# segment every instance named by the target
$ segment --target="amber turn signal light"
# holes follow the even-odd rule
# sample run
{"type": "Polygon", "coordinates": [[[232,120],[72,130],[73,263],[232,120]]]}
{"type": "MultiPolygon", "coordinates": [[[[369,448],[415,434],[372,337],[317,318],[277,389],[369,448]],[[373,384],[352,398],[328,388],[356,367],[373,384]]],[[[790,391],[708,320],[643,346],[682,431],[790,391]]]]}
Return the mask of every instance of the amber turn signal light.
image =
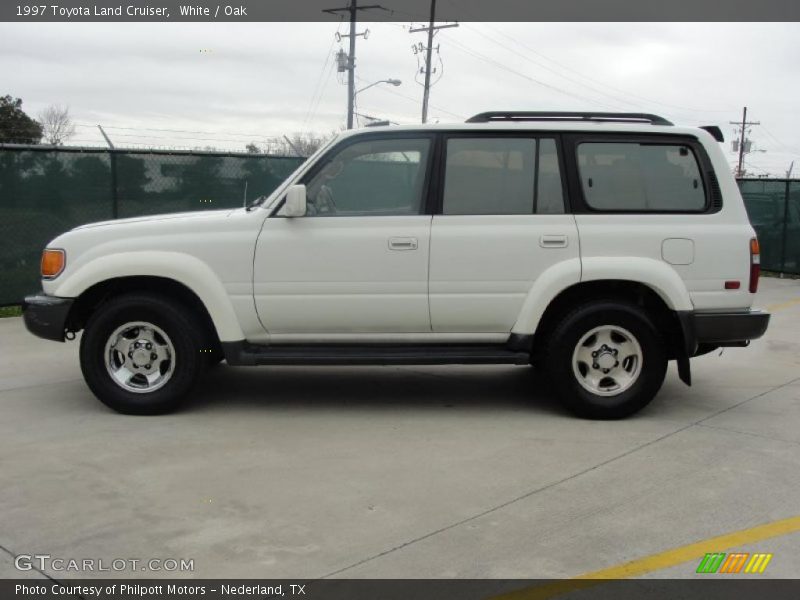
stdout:
{"type": "Polygon", "coordinates": [[[55,278],[63,271],[66,260],[65,252],[61,249],[45,249],[43,252],[41,262],[41,275],[45,278],[55,278]]]}

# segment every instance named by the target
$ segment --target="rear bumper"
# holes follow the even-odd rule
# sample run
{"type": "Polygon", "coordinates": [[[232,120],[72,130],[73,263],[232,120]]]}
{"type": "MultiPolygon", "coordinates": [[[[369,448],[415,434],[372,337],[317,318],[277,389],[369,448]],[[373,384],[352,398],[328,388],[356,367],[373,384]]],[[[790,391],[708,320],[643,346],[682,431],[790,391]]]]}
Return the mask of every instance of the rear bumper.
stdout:
{"type": "Polygon", "coordinates": [[[743,313],[695,313],[694,318],[695,331],[698,343],[712,343],[723,345],[727,343],[744,342],[762,337],[766,331],[770,318],[770,314],[762,311],[753,310],[743,313]]]}
{"type": "Polygon", "coordinates": [[[73,298],[63,298],[41,294],[25,297],[22,306],[24,320],[26,327],[32,334],[45,339],[63,342],[65,338],[65,328],[68,315],[74,302],[73,298]]]}
{"type": "Polygon", "coordinates": [[[770,314],[759,310],[722,313],[698,312],[688,311],[679,313],[688,355],[691,356],[697,351],[699,346],[746,346],[750,340],[757,339],[763,336],[769,324],[770,314]]]}

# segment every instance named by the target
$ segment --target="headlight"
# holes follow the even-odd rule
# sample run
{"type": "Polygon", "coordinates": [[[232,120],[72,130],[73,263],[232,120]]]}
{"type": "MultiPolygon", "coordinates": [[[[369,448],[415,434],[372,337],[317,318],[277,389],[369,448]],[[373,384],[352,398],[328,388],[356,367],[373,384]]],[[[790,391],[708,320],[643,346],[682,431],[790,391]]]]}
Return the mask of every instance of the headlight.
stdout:
{"type": "Polygon", "coordinates": [[[66,261],[66,255],[64,249],[50,249],[48,248],[43,251],[41,262],[41,274],[44,279],[52,279],[58,276],[64,269],[66,261]]]}

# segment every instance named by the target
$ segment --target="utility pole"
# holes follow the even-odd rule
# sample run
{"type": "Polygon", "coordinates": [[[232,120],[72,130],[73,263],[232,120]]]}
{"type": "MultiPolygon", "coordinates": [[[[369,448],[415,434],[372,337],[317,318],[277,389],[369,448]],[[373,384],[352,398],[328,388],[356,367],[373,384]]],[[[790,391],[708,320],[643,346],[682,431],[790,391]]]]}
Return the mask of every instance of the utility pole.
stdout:
{"type": "Polygon", "coordinates": [[[791,177],[792,171],[793,171],[794,161],[792,161],[787,172],[786,177],[788,179],[792,178],[791,177]]]}
{"type": "Polygon", "coordinates": [[[751,125],[760,125],[760,122],[747,122],[747,107],[743,107],[743,115],[741,123],[730,121],[729,124],[737,125],[740,126],[740,137],[738,151],[739,155],[738,162],[738,166],[736,172],[736,177],[739,178],[743,177],[744,173],[744,160],[746,141],[746,137],[747,127],[751,125]]]}
{"type": "Polygon", "coordinates": [[[433,38],[436,31],[445,28],[458,27],[457,23],[435,26],[436,0],[431,0],[430,15],[429,23],[428,27],[422,27],[408,30],[410,33],[427,32],[427,41],[425,63],[425,74],[421,122],[426,124],[427,120],[430,89],[430,82],[432,70],[431,64],[433,45],[433,38]]]}
{"type": "Polygon", "coordinates": [[[349,13],[350,29],[350,34],[341,37],[349,37],[349,53],[347,57],[348,87],[348,100],[347,129],[353,129],[354,112],[355,84],[356,36],[362,36],[366,39],[368,35],[366,31],[362,33],[356,33],[357,17],[357,11],[361,10],[376,9],[383,9],[384,7],[376,5],[357,6],[357,0],[350,0],[349,6],[345,7],[330,9],[324,9],[322,12],[333,14],[344,12],[349,13]]]}

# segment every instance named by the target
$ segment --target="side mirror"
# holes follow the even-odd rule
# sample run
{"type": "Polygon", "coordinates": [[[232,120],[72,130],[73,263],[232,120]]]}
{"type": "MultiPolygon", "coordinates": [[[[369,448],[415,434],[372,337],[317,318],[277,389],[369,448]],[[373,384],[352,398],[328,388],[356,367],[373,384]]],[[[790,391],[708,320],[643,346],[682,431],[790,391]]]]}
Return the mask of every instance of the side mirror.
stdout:
{"type": "Polygon", "coordinates": [[[301,217],[306,215],[307,207],[306,186],[301,184],[289,186],[285,198],[285,203],[281,213],[284,217],[301,217]]]}

